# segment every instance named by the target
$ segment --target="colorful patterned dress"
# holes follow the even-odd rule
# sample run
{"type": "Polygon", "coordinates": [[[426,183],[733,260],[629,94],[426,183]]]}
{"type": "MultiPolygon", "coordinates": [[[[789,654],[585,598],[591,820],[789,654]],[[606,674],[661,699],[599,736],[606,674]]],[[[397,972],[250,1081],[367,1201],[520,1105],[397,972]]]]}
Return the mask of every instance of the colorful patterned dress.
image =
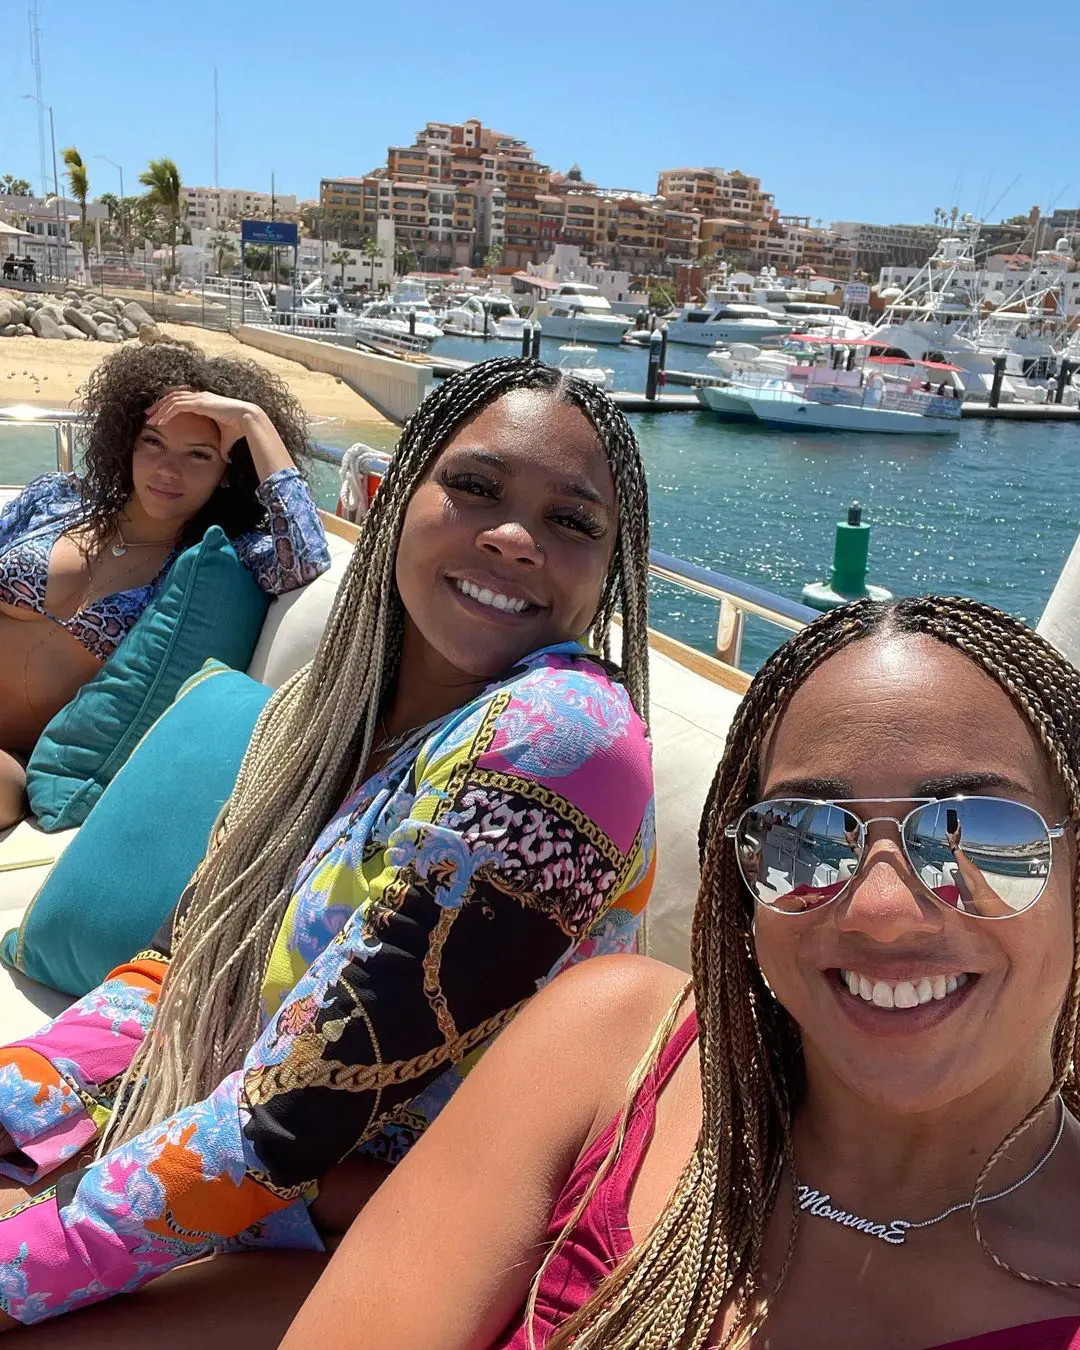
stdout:
{"type": "MultiPolygon", "coordinates": [[[[543,982],[579,958],[630,949],[653,878],[655,847],[650,745],[624,688],[577,643],[535,652],[465,707],[416,733],[333,817],[302,866],[270,962],[263,994],[263,1031],[244,1063],[207,1098],[115,1150],[0,1220],[0,1309],[27,1324],[136,1288],[163,1272],[213,1251],[258,1245],[321,1249],[307,1210],[319,1179],[357,1147],[396,1162],[440,1110],[478,1054],[543,982]]],[[[149,1023],[168,958],[166,950],[143,953],[34,1036],[0,1051],[0,1123],[18,1147],[0,1171],[28,1182],[46,1174],[92,1141],[108,1117],[112,1095],[149,1023]]]]}
{"type": "MultiPolygon", "coordinates": [[[[51,554],[57,539],[79,521],[83,505],[81,482],[75,474],[52,473],[36,479],[0,512],[0,603],[42,615],[67,631],[101,661],[107,660],[163,586],[180,550],[171,552],[155,578],[149,583],[91,601],[68,619],[49,614],[45,604],[51,554]]],[[[322,524],[303,478],[296,468],[284,468],[269,475],[256,489],[255,496],[267,515],[266,529],[250,531],[231,541],[237,554],[262,589],[271,594],[283,594],[306,585],[330,567],[330,556],[322,524]]]]}

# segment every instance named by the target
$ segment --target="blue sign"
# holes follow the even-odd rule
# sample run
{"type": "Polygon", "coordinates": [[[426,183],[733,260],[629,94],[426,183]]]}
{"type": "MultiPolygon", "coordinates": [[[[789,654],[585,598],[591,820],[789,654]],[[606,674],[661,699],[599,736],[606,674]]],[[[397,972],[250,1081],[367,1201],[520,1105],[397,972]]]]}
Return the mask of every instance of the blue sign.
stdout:
{"type": "Polygon", "coordinates": [[[244,244],[296,247],[298,242],[298,227],[294,223],[248,220],[241,222],[241,237],[244,244]]]}

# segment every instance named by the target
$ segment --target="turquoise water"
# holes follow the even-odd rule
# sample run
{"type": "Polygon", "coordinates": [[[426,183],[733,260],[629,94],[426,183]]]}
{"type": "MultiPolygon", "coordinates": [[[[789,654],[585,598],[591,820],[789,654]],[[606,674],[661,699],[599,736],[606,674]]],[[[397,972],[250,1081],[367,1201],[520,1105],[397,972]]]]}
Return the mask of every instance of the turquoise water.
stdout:
{"type": "MultiPolygon", "coordinates": [[[[821,433],[801,436],[723,422],[704,412],[633,415],[649,476],[655,545],[665,551],[797,599],[805,582],[828,577],[835,524],[852,500],[861,502],[872,528],[869,579],[898,593],[959,591],[1036,621],[1080,528],[1080,426],[965,421],[957,438],[872,436],[821,433]]],[[[714,642],[716,610],[710,603],[659,585],[654,592],[654,622],[659,628],[708,651],[714,642]]],[[[54,466],[52,432],[0,432],[0,481],[17,482],[54,466]]],[[[645,353],[600,347],[599,363],[617,368],[619,388],[642,388],[645,353]]],[[[391,448],[395,433],[327,425],[315,429],[319,440],[345,447],[358,436],[381,448],[391,448]]],[[[515,351],[513,345],[445,338],[435,350],[471,358],[515,351]]],[[[754,666],[771,647],[776,630],[752,623],[745,648],[746,665],[754,666]]],[[[312,482],[321,504],[334,505],[337,478],[329,466],[315,465],[312,482]]],[[[673,346],[668,357],[671,368],[690,369],[704,365],[704,352],[673,346]]],[[[545,343],[544,357],[558,358],[557,343],[545,343]]]]}

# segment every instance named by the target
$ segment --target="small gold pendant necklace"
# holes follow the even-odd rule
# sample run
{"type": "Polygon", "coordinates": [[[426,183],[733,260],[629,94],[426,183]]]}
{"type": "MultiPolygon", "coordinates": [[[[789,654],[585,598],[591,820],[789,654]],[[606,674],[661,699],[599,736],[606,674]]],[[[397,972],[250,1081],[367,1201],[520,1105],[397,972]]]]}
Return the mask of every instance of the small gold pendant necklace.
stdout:
{"type": "Polygon", "coordinates": [[[137,543],[135,542],[130,543],[124,539],[122,532],[118,523],[115,527],[117,540],[111,547],[111,552],[114,557],[119,558],[124,557],[130,548],[148,548],[172,543],[172,539],[167,539],[137,543]]]}

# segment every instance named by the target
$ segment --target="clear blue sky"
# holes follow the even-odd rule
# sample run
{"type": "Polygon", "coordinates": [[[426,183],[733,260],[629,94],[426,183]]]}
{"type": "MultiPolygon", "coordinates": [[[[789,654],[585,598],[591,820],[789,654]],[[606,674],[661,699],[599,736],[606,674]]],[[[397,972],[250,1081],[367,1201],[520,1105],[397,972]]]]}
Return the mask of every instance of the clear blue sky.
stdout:
{"type": "MultiPolygon", "coordinates": [[[[924,221],[942,204],[994,219],[1040,206],[1080,207],[1080,147],[1074,89],[1080,54],[1080,6],[1073,0],[1031,7],[995,0],[957,7],[934,0],[684,0],[515,3],[466,0],[380,4],[367,0],[264,0],[181,0],[163,6],[127,0],[40,0],[44,99],[55,106],[57,149],[74,142],[90,166],[92,191],[117,190],[117,174],[98,153],[122,163],[129,193],[149,158],[169,155],[189,184],[213,183],[213,66],[220,70],[220,185],[267,189],[274,170],[278,191],[316,197],[320,175],[358,175],[384,162],[387,144],[408,144],[425,121],[473,117],[530,142],[540,160],[564,172],[575,161],[601,185],[654,190],[659,168],[715,163],[759,175],[782,211],[831,220],[924,221]]],[[[36,108],[19,95],[34,88],[24,0],[0,0],[0,169],[39,182],[36,108]]]]}

